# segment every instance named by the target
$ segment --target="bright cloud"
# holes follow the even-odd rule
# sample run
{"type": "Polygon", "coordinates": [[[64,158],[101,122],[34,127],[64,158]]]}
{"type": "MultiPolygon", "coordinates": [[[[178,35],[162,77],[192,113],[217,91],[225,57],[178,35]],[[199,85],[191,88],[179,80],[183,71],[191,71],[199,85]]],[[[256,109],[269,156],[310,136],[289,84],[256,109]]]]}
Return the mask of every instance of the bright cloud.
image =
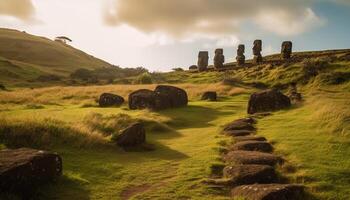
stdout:
{"type": "Polygon", "coordinates": [[[0,0],[0,15],[7,16],[15,17],[16,18],[25,21],[30,21],[34,20],[35,9],[31,1],[32,0],[0,0]]]}
{"type": "Polygon", "coordinates": [[[210,36],[218,36],[237,35],[240,29],[240,25],[248,21],[256,23],[263,29],[281,35],[294,35],[302,33],[315,26],[321,24],[321,19],[312,11],[311,6],[312,0],[267,0],[263,1],[249,0],[242,1],[238,0],[159,0],[144,0],[141,2],[138,0],[108,0],[104,12],[104,19],[107,24],[114,25],[127,24],[144,32],[151,33],[155,31],[162,32],[179,38],[200,33],[200,34],[210,36]]]}

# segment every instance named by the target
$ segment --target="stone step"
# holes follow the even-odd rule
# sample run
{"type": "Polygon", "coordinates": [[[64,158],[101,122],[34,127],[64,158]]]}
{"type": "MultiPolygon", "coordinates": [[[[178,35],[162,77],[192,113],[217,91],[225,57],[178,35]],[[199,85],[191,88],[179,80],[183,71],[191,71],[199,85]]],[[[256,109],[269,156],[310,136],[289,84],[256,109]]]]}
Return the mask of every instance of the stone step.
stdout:
{"type": "Polygon", "coordinates": [[[273,148],[271,144],[265,141],[244,141],[236,143],[229,148],[230,150],[235,151],[237,150],[250,151],[268,152],[272,152],[273,150],[273,148]]]}
{"type": "Polygon", "coordinates": [[[246,130],[231,130],[227,131],[224,131],[224,133],[225,135],[233,137],[244,136],[255,134],[255,132],[254,131],[246,130]]]}
{"type": "Polygon", "coordinates": [[[234,166],[228,166],[224,168],[223,173],[225,179],[229,179],[232,187],[233,186],[242,185],[246,184],[265,183],[276,183],[278,180],[278,178],[274,168],[268,165],[236,165],[234,166]]]}
{"type": "Polygon", "coordinates": [[[228,124],[224,127],[224,131],[241,130],[247,130],[254,131],[255,129],[254,125],[255,121],[253,118],[245,118],[243,119],[239,119],[232,122],[228,124]]]}
{"type": "Polygon", "coordinates": [[[234,142],[239,143],[237,142],[250,141],[266,141],[266,138],[265,137],[257,136],[252,136],[249,135],[245,136],[240,136],[234,137],[234,142]]]}
{"type": "Polygon", "coordinates": [[[233,198],[238,197],[242,197],[248,200],[301,200],[305,198],[303,198],[304,192],[304,187],[300,185],[290,184],[256,184],[252,185],[244,185],[236,187],[231,190],[231,195],[233,198]]]}
{"type": "Polygon", "coordinates": [[[229,164],[231,163],[238,164],[253,164],[268,165],[273,166],[275,165],[283,162],[283,159],[280,157],[269,153],[265,153],[256,151],[230,151],[225,155],[223,156],[223,160],[229,164]]]}

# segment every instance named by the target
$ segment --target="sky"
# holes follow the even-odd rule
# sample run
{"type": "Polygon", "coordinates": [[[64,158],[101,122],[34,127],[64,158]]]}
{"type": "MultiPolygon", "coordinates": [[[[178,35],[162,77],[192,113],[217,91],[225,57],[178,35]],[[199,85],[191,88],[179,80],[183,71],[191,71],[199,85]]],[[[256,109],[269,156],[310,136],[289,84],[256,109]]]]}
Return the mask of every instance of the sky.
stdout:
{"type": "Polygon", "coordinates": [[[204,50],[209,51],[211,63],[215,48],[224,48],[224,54],[227,62],[233,61],[236,55],[237,45],[246,44],[246,57],[250,58],[252,54],[251,50],[254,39],[263,39],[263,55],[279,52],[283,41],[289,40],[293,42],[293,51],[303,51],[350,48],[350,0],[204,0],[42,0],[0,0],[0,27],[20,30],[36,35],[44,36],[53,39],[57,36],[66,36],[74,40],[70,45],[109,62],[122,67],[144,67],[152,71],[168,71],[176,67],[187,68],[191,65],[196,64],[199,51],[204,50]]]}

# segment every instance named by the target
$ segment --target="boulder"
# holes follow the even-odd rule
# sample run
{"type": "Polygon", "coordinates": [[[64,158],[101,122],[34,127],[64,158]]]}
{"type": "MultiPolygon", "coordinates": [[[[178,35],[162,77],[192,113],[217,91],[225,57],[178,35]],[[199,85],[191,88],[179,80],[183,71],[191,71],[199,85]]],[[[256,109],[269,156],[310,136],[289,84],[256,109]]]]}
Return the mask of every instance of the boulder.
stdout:
{"type": "Polygon", "coordinates": [[[304,195],[304,187],[300,185],[290,184],[256,184],[252,185],[244,185],[236,187],[235,188],[231,190],[231,195],[233,198],[236,197],[242,197],[246,199],[253,200],[302,200],[304,195]]]}
{"type": "Polygon", "coordinates": [[[212,91],[208,91],[206,92],[202,95],[201,100],[218,101],[217,100],[217,93],[212,91]]]}
{"type": "Polygon", "coordinates": [[[139,90],[134,92],[129,95],[129,108],[134,110],[135,109],[143,109],[147,108],[153,110],[159,110],[184,106],[188,105],[188,100],[187,93],[182,89],[172,86],[160,85],[156,87],[155,91],[144,89],[139,90]]]}
{"type": "Polygon", "coordinates": [[[57,180],[62,174],[62,159],[58,154],[45,151],[26,148],[21,148],[12,150],[10,149],[0,150],[0,193],[10,193],[27,196],[33,193],[37,186],[46,184],[49,182],[57,180]]]}
{"type": "Polygon", "coordinates": [[[251,151],[268,152],[272,152],[273,148],[271,144],[265,141],[240,141],[242,142],[238,142],[230,147],[230,150],[236,151],[235,150],[251,151]]]}
{"type": "Polygon", "coordinates": [[[285,59],[286,60],[291,58],[292,51],[292,47],[293,45],[291,41],[284,41],[282,44],[281,51],[281,55],[282,59],[285,59]]]}
{"type": "Polygon", "coordinates": [[[133,110],[138,109],[147,109],[145,108],[153,109],[153,110],[157,109],[156,104],[156,95],[154,91],[149,90],[145,89],[140,89],[142,90],[138,90],[130,94],[128,98],[129,108],[133,110]]]}
{"type": "Polygon", "coordinates": [[[201,71],[206,71],[208,67],[209,55],[208,51],[200,51],[198,55],[198,61],[197,66],[198,64],[198,69],[201,73],[201,71]]]}
{"type": "Polygon", "coordinates": [[[274,183],[278,180],[277,175],[273,167],[266,165],[236,165],[234,166],[229,166],[225,167],[223,171],[224,177],[230,180],[232,186],[260,183],[274,183]]]}
{"type": "Polygon", "coordinates": [[[155,92],[158,96],[160,95],[166,97],[168,100],[170,104],[170,107],[178,107],[187,106],[188,102],[188,97],[186,91],[180,88],[172,86],[162,85],[160,85],[156,87],[155,92]]]}
{"type": "Polygon", "coordinates": [[[253,134],[255,134],[255,132],[254,131],[246,130],[228,130],[224,131],[224,133],[225,135],[233,137],[246,136],[253,134]]]}
{"type": "Polygon", "coordinates": [[[118,95],[108,93],[104,93],[100,96],[99,101],[100,108],[101,107],[107,107],[118,106],[122,105],[125,101],[124,98],[118,95]]]}
{"type": "Polygon", "coordinates": [[[135,123],[126,128],[127,129],[122,130],[120,134],[116,137],[116,141],[119,146],[124,147],[132,147],[141,145],[145,143],[146,141],[146,132],[144,127],[143,124],[139,123],[135,123]]]}
{"type": "Polygon", "coordinates": [[[216,69],[220,69],[224,67],[225,58],[223,54],[223,49],[217,49],[215,50],[214,63],[214,68],[216,69]]]}
{"type": "Polygon", "coordinates": [[[261,92],[257,92],[251,95],[248,105],[248,113],[251,114],[262,112],[273,111],[282,109],[287,108],[291,106],[291,102],[290,99],[279,91],[274,89],[270,89],[272,90],[266,90],[261,92]]]}
{"type": "Polygon", "coordinates": [[[198,69],[197,65],[191,65],[189,68],[189,70],[198,70],[198,69]]]}
{"type": "Polygon", "coordinates": [[[249,141],[266,141],[266,138],[265,137],[257,136],[237,136],[239,137],[235,137],[234,140],[234,141],[238,143],[238,142],[249,141]]]}
{"type": "Polygon", "coordinates": [[[224,155],[223,159],[228,163],[245,164],[249,164],[268,165],[273,166],[284,161],[279,157],[269,153],[265,153],[254,151],[230,151],[230,152],[225,155],[224,155]]]}

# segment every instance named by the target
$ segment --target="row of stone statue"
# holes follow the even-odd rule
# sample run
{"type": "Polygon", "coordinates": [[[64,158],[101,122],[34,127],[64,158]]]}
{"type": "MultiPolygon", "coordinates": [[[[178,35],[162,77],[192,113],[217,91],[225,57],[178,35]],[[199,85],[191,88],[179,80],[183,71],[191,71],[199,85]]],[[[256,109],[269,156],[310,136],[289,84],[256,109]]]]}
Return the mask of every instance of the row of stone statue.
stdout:
{"type": "MultiPolygon", "coordinates": [[[[262,49],[262,40],[255,40],[253,44],[253,49],[252,47],[254,57],[253,60],[253,64],[259,64],[263,62],[263,58],[261,53],[262,49]]],[[[198,57],[198,69],[199,71],[203,71],[207,70],[208,65],[209,55],[208,51],[200,51],[198,57]]],[[[217,49],[215,50],[214,63],[214,67],[215,69],[219,69],[224,67],[225,58],[223,54],[223,49],[217,49]]],[[[285,60],[290,58],[292,53],[292,42],[290,41],[286,41],[282,43],[281,52],[281,57],[285,60]]],[[[241,44],[238,46],[236,59],[238,65],[241,66],[245,64],[245,55],[244,57],[245,49],[245,45],[241,44]]]]}

